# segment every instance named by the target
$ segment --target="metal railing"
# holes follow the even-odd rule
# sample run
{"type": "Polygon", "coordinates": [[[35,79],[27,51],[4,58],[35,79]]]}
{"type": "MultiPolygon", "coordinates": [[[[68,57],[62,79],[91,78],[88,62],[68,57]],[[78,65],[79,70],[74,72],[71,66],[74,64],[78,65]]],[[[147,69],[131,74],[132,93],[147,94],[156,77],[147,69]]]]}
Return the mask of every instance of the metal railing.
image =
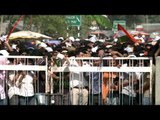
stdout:
{"type": "MultiPolygon", "coordinates": [[[[12,104],[29,105],[152,105],[154,95],[152,90],[153,82],[153,66],[151,58],[145,58],[141,57],[137,58],[116,58],[106,57],[101,59],[98,57],[82,58],[78,58],[70,57],[67,61],[59,60],[59,64],[50,64],[48,59],[40,56],[9,56],[4,58],[6,58],[9,64],[5,65],[0,65],[0,71],[5,71],[5,81],[1,85],[5,89],[7,104],[12,105],[12,104]],[[26,71],[25,76],[22,80],[13,77],[15,77],[21,74],[23,75],[22,71],[26,71]],[[9,96],[9,90],[13,94],[15,98],[11,99],[12,97],[9,96]],[[28,91],[28,95],[24,95],[24,91],[28,91]],[[27,81],[31,81],[31,83],[25,82],[27,81]],[[20,85],[17,86],[18,82],[18,80],[20,85]],[[19,91],[16,93],[15,91],[19,91]]],[[[5,57],[0,57],[0,59],[3,58],[5,57]]]]}

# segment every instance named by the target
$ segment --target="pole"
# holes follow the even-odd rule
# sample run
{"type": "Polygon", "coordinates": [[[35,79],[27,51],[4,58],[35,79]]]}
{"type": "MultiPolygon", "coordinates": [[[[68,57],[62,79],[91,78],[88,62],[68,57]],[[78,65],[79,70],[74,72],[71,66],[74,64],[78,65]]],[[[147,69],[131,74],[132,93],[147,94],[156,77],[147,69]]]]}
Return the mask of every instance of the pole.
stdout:
{"type": "MultiPolygon", "coordinates": [[[[160,80],[160,73],[159,75],[160,69],[160,57],[158,57],[160,56],[156,57],[156,67],[155,80],[155,105],[160,105],[160,95],[158,94],[160,91],[160,86],[159,88],[160,80]]],[[[152,77],[152,79],[153,79],[153,78],[152,77]]]]}
{"type": "Polygon", "coordinates": [[[78,26],[78,37],[80,37],[80,26],[78,26]]]}
{"type": "Polygon", "coordinates": [[[146,15],[146,19],[147,25],[147,33],[148,31],[148,15],[146,15]]]}
{"type": "Polygon", "coordinates": [[[30,15],[30,18],[29,29],[30,30],[32,31],[32,15],[30,15]]]}
{"type": "Polygon", "coordinates": [[[1,17],[1,22],[0,27],[1,25],[0,32],[0,36],[2,33],[3,21],[3,14],[1,17]]]}
{"type": "Polygon", "coordinates": [[[67,38],[69,35],[68,31],[69,29],[67,25],[67,27],[67,38]]]}

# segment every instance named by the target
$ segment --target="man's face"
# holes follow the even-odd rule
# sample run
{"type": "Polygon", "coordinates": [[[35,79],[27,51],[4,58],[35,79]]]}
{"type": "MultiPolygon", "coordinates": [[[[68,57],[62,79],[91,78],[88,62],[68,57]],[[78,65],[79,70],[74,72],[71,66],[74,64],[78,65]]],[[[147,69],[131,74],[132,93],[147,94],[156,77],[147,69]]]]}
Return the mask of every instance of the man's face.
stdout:
{"type": "Polygon", "coordinates": [[[111,47],[110,49],[109,47],[108,52],[111,53],[112,51],[111,47]]]}
{"type": "Polygon", "coordinates": [[[93,60],[94,67],[95,66],[99,66],[101,62],[100,60],[93,60]]]}
{"type": "Polygon", "coordinates": [[[56,59],[58,52],[53,52],[52,54],[52,58],[55,59],[56,59]]]}
{"type": "Polygon", "coordinates": [[[83,57],[84,55],[83,51],[82,53],[81,51],[78,56],[79,57],[83,57]]]}
{"type": "Polygon", "coordinates": [[[152,46],[147,45],[146,48],[147,49],[149,50],[151,47],[152,46]]]}
{"type": "Polygon", "coordinates": [[[100,57],[104,55],[104,50],[99,50],[98,52],[98,56],[100,56],[100,57]]]}
{"type": "Polygon", "coordinates": [[[94,45],[94,44],[95,43],[91,42],[87,45],[92,48],[94,45]]]}
{"type": "Polygon", "coordinates": [[[138,34],[139,39],[141,37],[143,36],[140,34],[138,34]]]}

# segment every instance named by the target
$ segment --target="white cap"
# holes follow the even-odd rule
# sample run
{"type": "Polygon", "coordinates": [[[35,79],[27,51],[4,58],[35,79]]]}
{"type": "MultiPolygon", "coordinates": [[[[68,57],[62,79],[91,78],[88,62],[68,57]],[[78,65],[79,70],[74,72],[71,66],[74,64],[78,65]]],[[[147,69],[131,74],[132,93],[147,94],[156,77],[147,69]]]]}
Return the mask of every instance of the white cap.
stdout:
{"type": "Polygon", "coordinates": [[[128,47],[123,50],[126,50],[128,53],[133,52],[133,49],[129,47],[128,47]]]}
{"type": "Polygon", "coordinates": [[[75,41],[74,37],[72,36],[70,36],[69,39],[70,40],[73,42],[75,41]]]}
{"type": "Polygon", "coordinates": [[[12,49],[16,49],[17,44],[16,46],[16,44],[12,44],[12,49]]]}
{"type": "Polygon", "coordinates": [[[144,56],[144,53],[141,53],[138,55],[143,56],[144,56]]]}
{"type": "Polygon", "coordinates": [[[88,40],[94,43],[97,41],[96,36],[93,36],[88,40]]]}
{"type": "Polygon", "coordinates": [[[6,41],[7,35],[2,35],[4,36],[0,37],[0,40],[3,41],[1,42],[6,41]]]}
{"type": "Polygon", "coordinates": [[[62,53],[67,53],[69,51],[65,50],[62,50],[61,54],[62,53]]]}
{"type": "Polygon", "coordinates": [[[63,40],[65,39],[62,37],[57,38],[63,40]]]}
{"type": "Polygon", "coordinates": [[[116,38],[115,37],[114,42],[117,42],[119,40],[116,38]]]}
{"type": "Polygon", "coordinates": [[[53,49],[51,47],[47,47],[44,49],[48,52],[53,52],[53,49]]]}
{"type": "Polygon", "coordinates": [[[78,38],[76,38],[75,41],[80,41],[80,39],[78,38]]]}
{"type": "Polygon", "coordinates": [[[96,46],[91,49],[92,52],[96,52],[98,48],[98,46],[96,46]]]}
{"type": "Polygon", "coordinates": [[[35,44],[36,42],[36,46],[41,43],[39,40],[36,40],[35,44]]]}
{"type": "Polygon", "coordinates": [[[71,43],[67,42],[65,42],[66,46],[67,47],[71,47],[73,45],[71,43]]]}
{"type": "Polygon", "coordinates": [[[110,48],[114,45],[107,45],[106,48],[110,48]]]}
{"type": "Polygon", "coordinates": [[[64,54],[58,53],[56,58],[58,59],[58,58],[62,59],[66,56],[62,55],[64,54]]]}
{"type": "Polygon", "coordinates": [[[5,50],[0,50],[0,53],[4,56],[9,56],[9,53],[5,50]]]}
{"type": "Polygon", "coordinates": [[[44,48],[48,47],[47,46],[45,43],[41,42],[39,46],[44,48]]]}
{"type": "Polygon", "coordinates": [[[99,39],[98,41],[102,42],[102,43],[106,41],[103,39],[99,39]]]}

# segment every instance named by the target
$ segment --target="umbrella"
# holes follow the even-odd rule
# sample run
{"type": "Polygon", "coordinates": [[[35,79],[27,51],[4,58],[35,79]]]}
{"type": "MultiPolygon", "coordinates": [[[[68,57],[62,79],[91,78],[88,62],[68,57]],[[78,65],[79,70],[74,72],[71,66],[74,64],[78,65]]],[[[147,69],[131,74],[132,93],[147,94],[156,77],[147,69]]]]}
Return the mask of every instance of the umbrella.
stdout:
{"type": "Polygon", "coordinates": [[[51,39],[53,38],[42,34],[30,31],[20,31],[12,33],[9,37],[9,40],[22,39],[38,39],[36,40],[41,39],[51,39]]]}
{"type": "Polygon", "coordinates": [[[139,35],[137,34],[145,35],[149,35],[149,34],[143,31],[131,31],[130,33],[133,35],[139,35]]]}
{"type": "Polygon", "coordinates": [[[45,43],[58,45],[62,43],[61,42],[60,40],[46,40],[45,43]]]}
{"type": "Polygon", "coordinates": [[[96,35],[100,34],[104,34],[104,32],[98,31],[93,31],[95,32],[90,32],[87,34],[92,34],[96,35]]]}

